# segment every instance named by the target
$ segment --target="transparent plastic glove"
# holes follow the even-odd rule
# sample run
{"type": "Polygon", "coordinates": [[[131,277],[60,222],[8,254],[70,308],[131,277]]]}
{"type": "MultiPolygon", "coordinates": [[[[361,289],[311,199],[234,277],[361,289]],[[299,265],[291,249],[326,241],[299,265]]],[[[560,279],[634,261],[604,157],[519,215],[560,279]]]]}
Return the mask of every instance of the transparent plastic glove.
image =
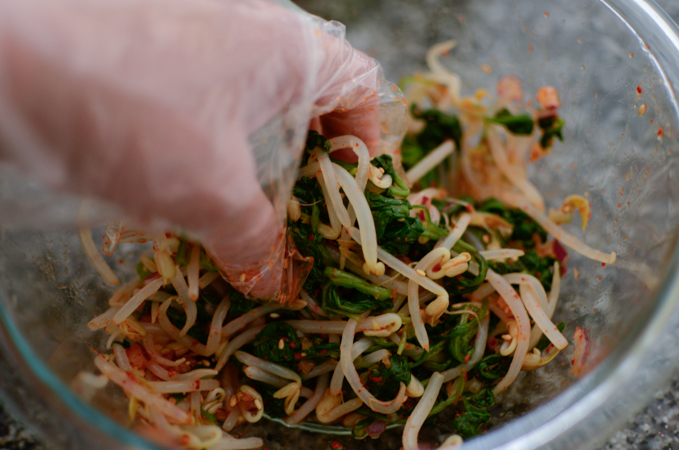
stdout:
{"type": "Polygon", "coordinates": [[[330,135],[357,134],[375,151],[387,141],[380,131],[380,103],[398,104],[398,95],[380,95],[380,66],[344,41],[344,27],[262,0],[62,0],[56,3],[32,0],[3,0],[0,4],[0,159],[16,164],[23,172],[59,190],[107,200],[121,206],[130,216],[150,224],[181,227],[203,241],[225,276],[244,292],[263,299],[291,300],[300,287],[291,285],[293,267],[284,228],[284,212],[310,120],[317,115],[330,135]]]}

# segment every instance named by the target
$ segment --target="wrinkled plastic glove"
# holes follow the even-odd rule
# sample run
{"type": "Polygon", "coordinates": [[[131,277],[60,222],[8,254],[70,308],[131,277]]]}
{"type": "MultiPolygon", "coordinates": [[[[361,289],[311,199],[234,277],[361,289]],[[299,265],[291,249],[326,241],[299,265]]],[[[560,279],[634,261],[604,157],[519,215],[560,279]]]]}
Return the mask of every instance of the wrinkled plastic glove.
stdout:
{"type": "Polygon", "coordinates": [[[240,290],[259,298],[284,300],[299,287],[284,287],[292,275],[282,218],[311,118],[330,137],[349,133],[361,137],[374,153],[380,139],[377,94],[381,72],[377,63],[345,42],[343,26],[262,0],[62,0],[55,2],[28,0],[3,0],[0,4],[0,159],[16,164],[23,172],[58,190],[99,198],[121,206],[130,217],[150,223],[179,226],[201,240],[226,276],[240,290]]]}

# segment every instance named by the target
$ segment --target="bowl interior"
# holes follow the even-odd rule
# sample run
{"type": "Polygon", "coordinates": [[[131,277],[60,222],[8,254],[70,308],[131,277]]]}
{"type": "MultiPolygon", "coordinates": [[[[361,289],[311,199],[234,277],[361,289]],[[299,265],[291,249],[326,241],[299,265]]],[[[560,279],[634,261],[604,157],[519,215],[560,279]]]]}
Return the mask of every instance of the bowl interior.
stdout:
{"type": "MultiPolygon", "coordinates": [[[[562,1],[421,1],[389,0],[328,2],[323,0],[297,0],[301,6],[318,15],[346,23],[349,42],[382,62],[386,78],[392,81],[425,69],[424,57],[428,46],[453,38],[459,45],[441,60],[445,66],[461,75],[464,93],[470,95],[482,87],[494,94],[496,80],[504,74],[520,77],[529,102],[539,86],[552,85],[559,89],[566,124],[563,143],[558,143],[552,153],[530,167],[530,178],[545,195],[548,207],[557,208],[568,194],[585,195],[592,203],[592,217],[584,233],[578,218],[565,228],[595,248],[618,253],[618,262],[605,267],[570,251],[555,322],[566,321],[565,335],[571,340],[576,326],[588,328],[593,343],[585,371],[594,371],[610,362],[609,355],[639,333],[646,323],[654,306],[655,292],[664,277],[675,242],[679,185],[676,179],[677,114],[673,94],[643,39],[643,30],[632,30],[601,3],[584,0],[562,1]],[[646,105],[646,113],[640,116],[640,106],[646,105]]],[[[7,227],[0,231],[0,297],[4,314],[17,328],[14,337],[29,345],[33,357],[47,366],[66,387],[80,370],[93,370],[93,350],[103,349],[106,336],[88,331],[84,323],[104,311],[113,289],[104,284],[86,258],[74,231],[44,231],[27,228],[7,227]]],[[[580,381],[569,374],[572,344],[551,364],[539,370],[522,374],[510,390],[498,398],[493,431],[512,426],[511,419],[545,405],[580,381]]],[[[340,441],[347,447],[401,448],[398,430],[385,443],[353,441],[350,437],[319,436],[266,422],[248,428],[243,435],[264,435],[268,449],[298,448],[299,438],[309,442],[309,448],[326,448],[331,441],[340,441]]],[[[112,388],[92,399],[93,404],[120,424],[127,425],[127,408],[121,393],[112,388]]],[[[134,277],[139,248],[124,245],[108,261],[124,282],[134,277]]],[[[443,419],[422,433],[432,444],[451,431],[443,419]]],[[[0,183],[0,196],[10,196],[11,188],[0,183]]],[[[93,234],[98,245],[103,232],[100,228],[93,234]]]]}

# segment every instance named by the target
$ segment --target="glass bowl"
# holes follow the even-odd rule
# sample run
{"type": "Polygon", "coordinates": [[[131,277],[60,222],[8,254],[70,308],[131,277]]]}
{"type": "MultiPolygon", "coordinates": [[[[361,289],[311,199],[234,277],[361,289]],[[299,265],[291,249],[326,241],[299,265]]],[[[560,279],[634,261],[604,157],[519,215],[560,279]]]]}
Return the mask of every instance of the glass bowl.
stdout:
{"type": "MultiPolygon", "coordinates": [[[[465,442],[464,449],[594,448],[644,404],[655,388],[673,374],[678,365],[679,293],[677,238],[679,183],[676,179],[678,114],[674,86],[679,80],[679,34],[675,25],[654,2],[641,0],[506,1],[406,0],[360,1],[299,0],[299,4],[312,12],[348,24],[348,40],[382,62],[387,78],[394,81],[424,68],[424,52],[431,45],[451,38],[459,44],[442,62],[461,75],[466,95],[480,88],[493,89],[500,75],[514,75],[522,79],[527,94],[546,84],[559,88],[566,125],[563,143],[531,168],[531,178],[545,195],[549,207],[556,207],[571,193],[589,196],[594,212],[585,234],[576,222],[565,227],[595,248],[618,253],[618,262],[606,268],[571,252],[556,320],[567,322],[566,334],[571,341],[576,325],[589,329],[593,345],[583,377],[569,376],[572,346],[553,363],[535,372],[523,373],[511,389],[499,397],[490,432],[465,442]]],[[[79,370],[94,370],[93,353],[103,348],[104,335],[87,331],[84,323],[103,311],[112,291],[99,278],[82,251],[75,231],[66,227],[47,231],[34,226],[24,213],[23,219],[0,229],[0,383],[5,401],[54,448],[154,448],[154,444],[130,430],[124,398],[114,386],[87,402],[70,388],[79,370]]],[[[351,448],[400,448],[399,430],[379,441],[353,441],[350,437],[318,435],[264,421],[243,431],[243,435],[261,435],[270,450],[306,447],[323,450],[336,440],[351,448]]],[[[138,250],[127,246],[107,261],[125,281],[133,276],[138,250]]],[[[18,195],[37,195],[5,170],[0,178],[0,198],[6,201],[18,195]]],[[[421,434],[433,444],[449,431],[444,420],[421,434]]],[[[44,212],[37,201],[34,214],[44,212]]]]}

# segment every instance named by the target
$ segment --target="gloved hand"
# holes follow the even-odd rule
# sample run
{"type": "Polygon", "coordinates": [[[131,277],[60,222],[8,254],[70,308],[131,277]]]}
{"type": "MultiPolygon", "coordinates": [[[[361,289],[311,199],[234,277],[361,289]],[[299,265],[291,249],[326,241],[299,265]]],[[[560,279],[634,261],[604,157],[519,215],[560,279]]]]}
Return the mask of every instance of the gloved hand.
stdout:
{"type": "Polygon", "coordinates": [[[31,0],[3,0],[0,4],[0,159],[16,163],[23,172],[59,190],[100,198],[115,203],[138,220],[182,227],[205,244],[226,276],[242,291],[266,299],[276,296],[287,273],[283,215],[310,119],[322,116],[314,122],[328,135],[358,134],[374,152],[380,138],[377,91],[382,74],[377,63],[344,41],[343,27],[263,0],[67,0],[52,2],[31,0]]]}

